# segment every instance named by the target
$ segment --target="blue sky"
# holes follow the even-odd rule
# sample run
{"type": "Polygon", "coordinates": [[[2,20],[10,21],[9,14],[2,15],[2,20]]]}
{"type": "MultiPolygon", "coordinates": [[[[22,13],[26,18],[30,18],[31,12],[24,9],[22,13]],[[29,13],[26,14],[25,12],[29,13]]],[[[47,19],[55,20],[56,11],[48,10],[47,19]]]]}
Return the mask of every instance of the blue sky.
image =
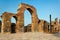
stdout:
{"type": "MultiPolygon", "coordinates": [[[[4,14],[2,13],[6,11],[7,12],[11,12],[15,14],[16,14],[18,7],[18,6],[21,2],[24,3],[34,6],[36,8],[38,17],[39,19],[43,19],[49,21],[49,17],[50,13],[52,16],[52,20],[54,20],[57,16],[59,20],[60,18],[60,0],[0,0],[0,15],[4,14]]],[[[26,25],[31,23],[31,15],[30,15],[28,10],[26,10],[24,14],[24,18],[25,16],[24,20],[24,22],[25,20],[24,25],[26,25]]],[[[12,22],[15,22],[13,18],[12,17],[12,22]]],[[[1,17],[0,19],[1,21],[1,17]]]]}

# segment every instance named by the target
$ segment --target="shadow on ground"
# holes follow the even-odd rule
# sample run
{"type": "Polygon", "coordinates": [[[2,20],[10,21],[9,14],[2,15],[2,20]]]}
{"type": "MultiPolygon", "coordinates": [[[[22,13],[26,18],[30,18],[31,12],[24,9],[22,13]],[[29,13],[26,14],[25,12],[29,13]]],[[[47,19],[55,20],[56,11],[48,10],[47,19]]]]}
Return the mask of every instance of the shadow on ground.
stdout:
{"type": "Polygon", "coordinates": [[[60,38],[60,31],[59,33],[53,34],[55,36],[60,38]]]}

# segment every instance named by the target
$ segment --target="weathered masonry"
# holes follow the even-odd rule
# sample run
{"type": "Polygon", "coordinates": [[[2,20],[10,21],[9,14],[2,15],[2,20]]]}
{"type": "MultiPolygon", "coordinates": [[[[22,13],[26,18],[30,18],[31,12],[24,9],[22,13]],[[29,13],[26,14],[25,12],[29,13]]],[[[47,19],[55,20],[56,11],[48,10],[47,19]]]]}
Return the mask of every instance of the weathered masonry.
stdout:
{"type": "Polygon", "coordinates": [[[7,12],[4,12],[2,15],[2,25],[1,32],[4,33],[8,32],[9,34],[11,31],[11,19],[13,16],[16,20],[15,32],[18,32],[16,33],[20,32],[24,32],[24,11],[27,9],[30,13],[32,17],[32,26],[31,24],[32,28],[31,26],[31,32],[39,31],[38,30],[37,26],[38,28],[38,18],[36,13],[36,9],[34,7],[27,4],[21,3],[19,6],[16,14],[11,13],[7,12]]]}
{"type": "MultiPolygon", "coordinates": [[[[59,32],[60,28],[59,30],[60,25],[60,21],[59,23],[57,17],[54,22],[52,22],[48,23],[47,21],[43,20],[39,20],[37,15],[36,10],[33,6],[27,4],[21,3],[18,8],[17,13],[15,14],[8,12],[4,12],[1,17],[2,19],[2,26],[0,27],[1,33],[15,33],[28,32],[46,32],[50,33],[48,32],[52,33],[59,32]],[[32,21],[32,23],[25,27],[24,26],[24,11],[27,10],[30,12],[30,13],[32,21]],[[14,17],[16,21],[16,24],[12,23],[11,20],[12,17],[14,17]],[[51,30],[50,28],[51,26],[51,30]]],[[[1,22],[0,24],[1,26],[1,22]]]]}

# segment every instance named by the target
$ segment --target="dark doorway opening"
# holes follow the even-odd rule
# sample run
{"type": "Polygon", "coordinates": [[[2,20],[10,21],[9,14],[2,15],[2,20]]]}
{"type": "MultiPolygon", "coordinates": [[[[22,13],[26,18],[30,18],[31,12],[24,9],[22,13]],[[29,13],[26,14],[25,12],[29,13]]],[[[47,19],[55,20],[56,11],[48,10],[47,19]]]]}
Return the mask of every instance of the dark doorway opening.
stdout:
{"type": "Polygon", "coordinates": [[[11,18],[11,33],[16,33],[15,28],[16,30],[15,26],[16,28],[16,20],[14,16],[11,18]]]}
{"type": "Polygon", "coordinates": [[[12,23],[11,26],[11,33],[15,33],[15,25],[16,27],[15,23],[12,23]]]}

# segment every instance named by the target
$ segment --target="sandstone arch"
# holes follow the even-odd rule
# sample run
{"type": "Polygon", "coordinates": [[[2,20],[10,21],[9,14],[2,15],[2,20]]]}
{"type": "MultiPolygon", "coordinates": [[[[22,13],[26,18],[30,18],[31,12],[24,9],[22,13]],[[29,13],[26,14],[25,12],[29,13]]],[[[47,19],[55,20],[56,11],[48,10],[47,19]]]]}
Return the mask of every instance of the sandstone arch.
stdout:
{"type": "Polygon", "coordinates": [[[16,28],[16,32],[23,32],[24,30],[24,12],[26,9],[30,12],[32,19],[32,24],[31,31],[33,32],[38,31],[38,18],[36,13],[36,9],[34,7],[27,4],[21,3],[19,7],[16,15],[17,17],[16,28]]]}
{"type": "Polygon", "coordinates": [[[8,32],[9,34],[11,31],[11,17],[16,16],[13,14],[8,12],[4,12],[2,16],[2,25],[1,32],[4,33],[8,32]]]}

